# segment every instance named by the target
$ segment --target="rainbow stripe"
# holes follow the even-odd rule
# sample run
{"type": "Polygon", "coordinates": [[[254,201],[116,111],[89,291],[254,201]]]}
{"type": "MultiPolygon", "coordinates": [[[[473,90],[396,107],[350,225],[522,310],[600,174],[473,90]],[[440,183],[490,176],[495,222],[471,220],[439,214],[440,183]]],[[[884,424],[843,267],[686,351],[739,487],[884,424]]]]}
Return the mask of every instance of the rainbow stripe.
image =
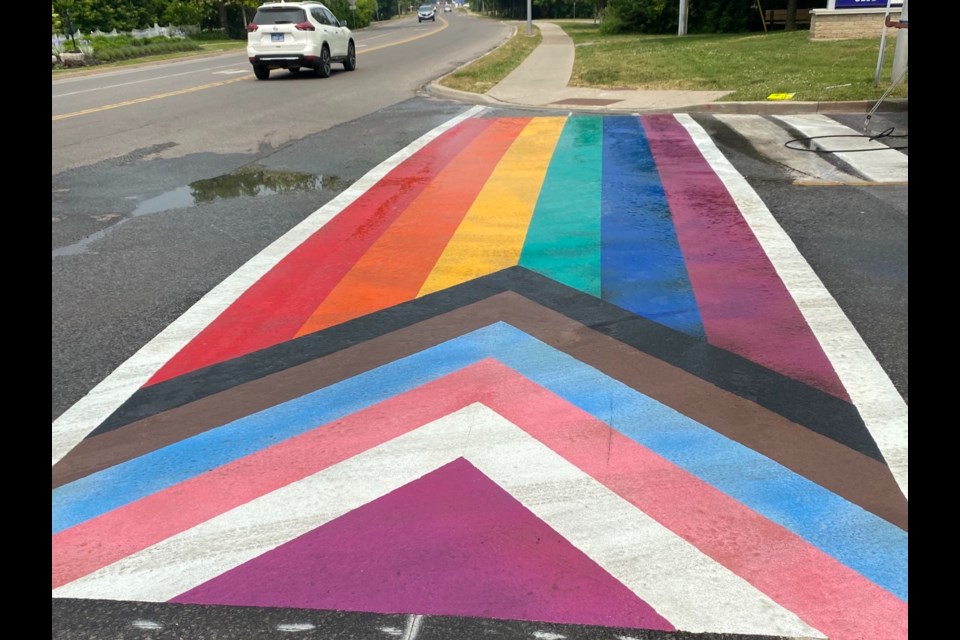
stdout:
{"type": "Polygon", "coordinates": [[[719,347],[848,401],[848,395],[798,308],[728,192],[680,123],[672,115],[609,117],[581,115],[568,117],[468,119],[456,126],[403,162],[262,277],[148,381],[149,385],[305,335],[519,264],[544,276],[719,347]]]}

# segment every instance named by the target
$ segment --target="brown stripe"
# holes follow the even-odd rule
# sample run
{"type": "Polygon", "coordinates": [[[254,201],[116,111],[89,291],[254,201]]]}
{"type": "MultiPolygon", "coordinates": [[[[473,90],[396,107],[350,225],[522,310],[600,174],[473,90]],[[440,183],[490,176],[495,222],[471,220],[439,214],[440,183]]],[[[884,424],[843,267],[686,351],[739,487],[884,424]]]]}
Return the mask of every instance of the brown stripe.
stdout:
{"type": "Polygon", "coordinates": [[[54,487],[300,396],[502,320],[710,428],[762,454],[899,527],[907,531],[907,503],[887,466],[760,406],[535,303],[514,292],[502,292],[487,299],[311,361],[84,440],[53,468],[54,487]]]}

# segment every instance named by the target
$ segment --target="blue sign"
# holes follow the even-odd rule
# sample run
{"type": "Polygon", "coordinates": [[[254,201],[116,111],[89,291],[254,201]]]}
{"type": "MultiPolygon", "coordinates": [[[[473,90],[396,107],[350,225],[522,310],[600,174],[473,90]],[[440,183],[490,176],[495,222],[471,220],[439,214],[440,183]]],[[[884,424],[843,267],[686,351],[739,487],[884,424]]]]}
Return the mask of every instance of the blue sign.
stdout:
{"type": "MultiPolygon", "coordinates": [[[[834,9],[858,8],[887,8],[887,0],[835,0],[834,9]]],[[[902,0],[891,0],[891,6],[902,6],[902,0]]]]}

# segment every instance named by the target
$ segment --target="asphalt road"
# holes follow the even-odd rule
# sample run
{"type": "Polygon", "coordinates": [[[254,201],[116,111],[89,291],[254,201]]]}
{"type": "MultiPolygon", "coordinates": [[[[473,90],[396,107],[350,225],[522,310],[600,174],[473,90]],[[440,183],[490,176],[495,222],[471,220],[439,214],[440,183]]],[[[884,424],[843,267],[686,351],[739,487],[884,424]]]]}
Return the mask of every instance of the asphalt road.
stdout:
{"type": "MultiPolygon", "coordinates": [[[[55,81],[53,133],[53,419],[62,415],[121,366],[149,361],[143,347],[283,235],[361,186],[393,205],[369,210],[341,241],[364,242],[366,224],[385,234],[309,319],[327,328],[206,366],[186,348],[179,365],[188,370],[139,391],[55,470],[55,552],[54,581],[66,589],[53,603],[56,638],[463,637],[755,639],[837,630],[837,638],[860,637],[860,624],[899,638],[906,627],[906,502],[833,373],[800,349],[796,370],[758,367],[739,346],[756,338],[715,314],[712,339],[731,338],[722,350],[681,331],[631,317],[564,271],[584,266],[564,251],[589,216],[563,217],[599,193],[586,175],[607,162],[605,188],[627,211],[663,180],[676,208],[706,202],[701,231],[680,223],[686,258],[703,292],[722,292],[728,283],[710,273],[710,253],[742,227],[673,116],[643,120],[658,147],[652,151],[630,116],[606,123],[561,112],[485,109],[458,134],[445,135],[415,163],[399,151],[469,112],[468,106],[420,95],[423,84],[497,44],[509,26],[442,13],[438,25],[401,21],[358,32],[359,67],[324,79],[275,72],[269,82],[255,81],[245,60],[236,54],[55,81]],[[196,510],[178,485],[156,495],[150,460],[180,446],[165,469],[220,455],[259,432],[294,424],[294,413],[273,417],[284,402],[335,382],[359,385],[319,402],[324,411],[379,401],[360,422],[387,432],[402,416],[440,411],[435,427],[376,444],[381,458],[347,457],[312,477],[277,480],[304,457],[312,464],[354,443],[304,443],[268,450],[254,472],[226,464],[220,489],[214,473],[197,476],[196,510]],[[531,225],[530,237],[553,238],[539,254],[428,296],[380,309],[378,301],[410,285],[403,278],[437,259],[440,237],[454,228],[446,216],[466,207],[485,182],[488,200],[475,207],[499,228],[518,216],[538,179],[569,235],[531,225]],[[446,603],[464,615],[348,614],[297,604],[251,607],[255,597],[272,595],[268,574],[295,580],[304,566],[299,534],[309,548],[339,550],[323,562],[344,561],[344,582],[358,575],[357,610],[414,611],[410,602],[446,603]],[[625,584],[650,583],[617,571],[667,569],[645,593],[664,606],[655,611],[567,551],[530,572],[503,570],[544,550],[510,556],[512,545],[567,544],[567,537],[625,584]],[[489,558],[468,576],[433,557],[433,537],[415,534],[425,522],[438,541],[461,524],[481,537],[469,554],[489,558]],[[658,419],[685,436],[678,445],[630,431],[635,389],[678,410],[658,419]],[[315,529],[325,502],[310,498],[330,474],[341,473],[343,516],[315,529]],[[254,428],[247,438],[170,442],[229,416],[254,428]],[[514,139],[513,172],[530,172],[553,154],[556,174],[516,181],[488,169],[514,139]],[[370,188],[369,172],[392,157],[407,179],[370,188]],[[266,509],[230,500],[235,486],[260,491],[274,481],[266,509]],[[534,592],[558,606],[550,623],[521,608],[534,592]],[[660,511],[656,519],[706,554],[650,531],[642,513],[660,511]],[[455,379],[429,378],[465,354],[482,359],[455,379]],[[483,616],[463,603],[464,592],[501,603],[483,616]],[[554,529],[532,521],[496,492],[498,484],[554,529]],[[200,510],[223,509],[194,530],[175,522],[200,510]],[[481,526],[511,515],[512,543],[481,526]],[[225,571],[249,545],[259,546],[234,581],[225,571]],[[612,538],[593,526],[616,511],[624,518],[612,538]],[[639,619],[649,628],[593,627],[595,621],[639,619]],[[701,477],[721,490],[671,491],[701,477]],[[419,579],[393,589],[393,564],[419,579]],[[666,501],[646,501],[634,488],[659,486],[666,501]],[[530,336],[487,323],[501,313],[530,336]],[[623,483],[609,465],[650,474],[623,483]],[[660,467],[625,434],[677,466],[660,467]],[[370,596],[364,570],[388,587],[370,596]],[[555,152],[537,144],[566,130],[555,152]],[[673,158],[658,174],[645,157],[673,158]],[[642,563],[621,553],[656,548],[642,563]],[[685,622],[675,634],[658,610],[685,622]],[[406,218],[390,227],[385,220],[405,207],[406,218]],[[594,478],[618,492],[616,500],[592,483],[594,478]],[[543,581],[568,563],[580,569],[543,581]],[[804,581],[787,568],[803,559],[804,581]],[[565,590],[587,574],[592,586],[565,590]],[[530,435],[560,455],[549,458],[530,435]],[[540,433],[535,414],[550,417],[540,433]],[[165,585],[192,580],[197,589],[165,585]],[[623,497],[638,511],[619,511],[623,497]]],[[[686,127],[701,128],[761,201],[819,281],[800,292],[819,302],[800,306],[813,317],[836,304],[905,400],[907,396],[907,186],[809,184],[716,116],[694,113],[686,127]]],[[[285,307],[310,294],[293,265],[284,267],[247,308],[266,315],[261,330],[293,322],[285,307]]],[[[757,253],[741,241],[722,273],[758,279],[764,294],[781,286],[770,270],[744,267],[757,253]]],[[[615,269],[638,230],[625,218],[623,234],[604,239],[604,254],[615,269]]],[[[460,256],[473,269],[508,243],[486,239],[460,256]]],[[[650,236],[656,270],[678,253],[660,231],[650,236]]],[[[765,304],[760,295],[723,308],[747,319],[765,304]]],[[[906,131],[906,113],[874,117],[876,125],[906,131]]],[[[838,326],[823,348],[835,356],[851,335],[838,326]]],[[[808,334],[787,332],[784,349],[815,345],[808,334]]],[[[662,294],[682,295],[684,285],[667,269],[662,294]]],[[[219,328],[240,343],[243,316],[219,328]]],[[[335,604],[348,601],[353,591],[333,589],[335,604]]],[[[329,245],[330,269],[343,245],[329,245]]],[[[837,116],[853,128],[863,119],[837,116]]]]}
{"type": "Polygon", "coordinates": [[[58,416],[229,273],[385,158],[466,107],[434,100],[412,100],[420,86],[493,48],[512,32],[508,25],[453,14],[432,24],[404,18],[358,32],[358,69],[352,73],[337,71],[328,79],[274,72],[268,81],[256,81],[242,52],[208,58],[61,80],[54,83],[52,207],[53,273],[53,418],[58,416]],[[273,193],[263,184],[259,197],[238,197],[242,192],[231,189],[198,202],[189,195],[192,183],[227,181],[240,170],[262,170],[314,179],[307,188],[273,193]]]}

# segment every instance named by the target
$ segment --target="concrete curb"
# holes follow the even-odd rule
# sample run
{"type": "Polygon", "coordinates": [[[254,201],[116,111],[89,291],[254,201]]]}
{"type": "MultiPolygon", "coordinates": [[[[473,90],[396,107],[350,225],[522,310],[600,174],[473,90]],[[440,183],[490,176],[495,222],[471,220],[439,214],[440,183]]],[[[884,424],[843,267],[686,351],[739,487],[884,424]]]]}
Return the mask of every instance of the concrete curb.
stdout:
{"type": "MultiPolygon", "coordinates": [[[[748,102],[714,102],[682,107],[619,108],[614,105],[594,106],[562,104],[550,105],[530,105],[500,101],[486,94],[479,94],[453,89],[439,84],[441,78],[426,85],[421,91],[430,97],[448,99],[470,104],[483,104],[511,108],[521,108],[548,111],[603,112],[626,113],[675,113],[684,112],[734,114],[755,114],[759,115],[776,114],[839,113],[870,113],[878,103],[872,101],[812,102],[766,102],[762,101],[748,102]]],[[[875,112],[908,112],[908,99],[889,99],[881,102],[875,112]]]]}

